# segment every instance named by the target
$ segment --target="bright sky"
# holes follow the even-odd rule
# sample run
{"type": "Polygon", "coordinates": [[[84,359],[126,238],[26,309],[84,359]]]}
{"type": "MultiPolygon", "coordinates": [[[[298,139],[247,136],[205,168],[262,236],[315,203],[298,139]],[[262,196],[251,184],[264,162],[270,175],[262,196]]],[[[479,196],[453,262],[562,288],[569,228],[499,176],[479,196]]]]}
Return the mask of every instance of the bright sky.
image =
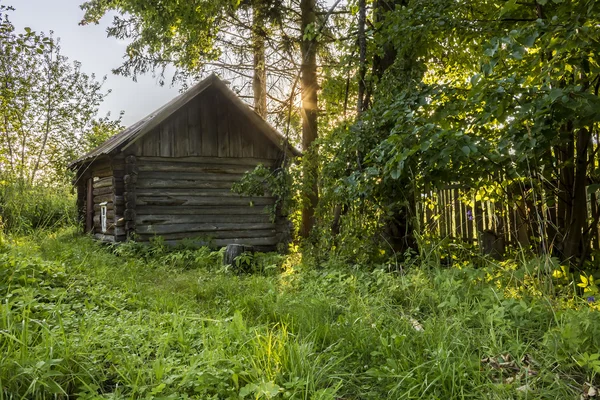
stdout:
{"type": "Polygon", "coordinates": [[[71,60],[81,61],[83,71],[90,74],[95,73],[97,77],[107,76],[105,87],[113,90],[101,107],[101,116],[109,112],[115,118],[121,110],[125,111],[123,122],[126,126],[135,122],[161,106],[178,94],[178,89],[167,85],[161,87],[155,78],[150,75],[139,77],[135,83],[131,79],[111,74],[111,70],[121,65],[125,46],[114,38],[107,38],[106,29],[112,19],[105,16],[100,25],[79,26],[83,13],[79,6],[84,0],[9,0],[1,2],[17,9],[9,15],[18,32],[26,27],[47,33],[52,30],[61,39],[62,53],[71,60]]]}

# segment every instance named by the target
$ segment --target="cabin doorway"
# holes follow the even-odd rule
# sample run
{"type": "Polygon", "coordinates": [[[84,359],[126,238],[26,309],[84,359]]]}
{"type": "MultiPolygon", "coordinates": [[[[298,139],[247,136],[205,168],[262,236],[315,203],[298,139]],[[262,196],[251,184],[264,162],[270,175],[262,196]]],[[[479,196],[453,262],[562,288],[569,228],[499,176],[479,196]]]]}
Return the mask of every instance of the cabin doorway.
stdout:
{"type": "Polygon", "coordinates": [[[94,207],[93,196],[93,178],[88,178],[86,185],[86,203],[85,226],[85,233],[91,233],[94,227],[93,222],[94,207]]]}

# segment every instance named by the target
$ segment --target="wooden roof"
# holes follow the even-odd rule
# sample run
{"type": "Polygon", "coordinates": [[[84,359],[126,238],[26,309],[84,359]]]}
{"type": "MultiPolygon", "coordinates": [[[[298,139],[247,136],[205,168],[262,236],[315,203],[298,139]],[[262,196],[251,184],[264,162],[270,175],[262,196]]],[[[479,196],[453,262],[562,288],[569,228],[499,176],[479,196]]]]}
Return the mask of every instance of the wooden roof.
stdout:
{"type": "Polygon", "coordinates": [[[287,146],[287,151],[295,156],[302,155],[300,151],[288,143],[285,147],[286,138],[255,112],[245,103],[215,74],[211,75],[144,118],[115,135],[96,148],[71,163],[68,167],[73,168],[84,162],[91,161],[100,156],[120,151],[146,134],[175,112],[209,87],[216,88],[232,102],[240,112],[249,118],[270,141],[283,150],[287,146]]]}

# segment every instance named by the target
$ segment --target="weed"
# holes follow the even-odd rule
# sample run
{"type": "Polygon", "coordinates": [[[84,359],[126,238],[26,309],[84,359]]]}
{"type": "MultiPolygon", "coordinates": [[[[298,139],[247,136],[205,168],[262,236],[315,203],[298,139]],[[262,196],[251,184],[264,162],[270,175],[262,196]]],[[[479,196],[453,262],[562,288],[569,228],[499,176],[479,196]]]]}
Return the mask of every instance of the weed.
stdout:
{"type": "Polygon", "coordinates": [[[598,355],[600,351],[600,317],[593,302],[581,297],[575,284],[552,272],[561,267],[541,260],[522,263],[483,264],[477,269],[457,259],[452,268],[437,265],[391,271],[387,263],[367,268],[332,261],[318,269],[299,264],[299,255],[254,254],[251,261],[253,273],[239,274],[221,267],[222,253],[203,248],[174,250],[157,242],[153,247],[130,244],[108,249],[68,229],[31,237],[8,237],[0,253],[0,374],[1,398],[157,398],[246,399],[517,398],[574,398],[598,388],[598,355]],[[549,275],[554,286],[539,283],[549,275]]]}

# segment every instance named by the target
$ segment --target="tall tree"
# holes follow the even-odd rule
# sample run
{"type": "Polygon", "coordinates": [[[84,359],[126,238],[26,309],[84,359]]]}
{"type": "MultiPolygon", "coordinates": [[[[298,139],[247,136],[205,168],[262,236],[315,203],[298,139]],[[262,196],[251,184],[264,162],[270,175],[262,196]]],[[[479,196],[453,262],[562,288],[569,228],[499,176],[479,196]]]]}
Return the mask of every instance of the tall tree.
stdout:
{"type": "Polygon", "coordinates": [[[119,125],[119,120],[111,121],[108,117],[98,118],[98,107],[108,93],[95,78],[82,72],[80,63],[70,61],[62,54],[59,41],[50,36],[37,33],[28,28],[22,33],[16,32],[7,15],[8,8],[1,8],[0,13],[1,22],[0,53],[0,151],[3,158],[2,171],[4,178],[17,179],[24,183],[53,182],[66,178],[66,166],[73,157],[82,153],[89,136],[97,136],[99,126],[114,131],[119,125]]]}
{"type": "Polygon", "coordinates": [[[578,263],[585,261],[592,233],[597,232],[598,216],[597,205],[587,203],[587,193],[596,191],[597,144],[590,139],[598,133],[599,113],[600,61],[596,50],[600,37],[597,27],[600,19],[600,5],[589,1],[537,1],[532,3],[492,0],[469,2],[411,0],[387,13],[375,41],[377,47],[374,71],[385,69],[378,88],[373,92],[373,107],[337,146],[339,159],[347,160],[358,144],[365,152],[363,170],[352,174],[349,189],[375,202],[378,215],[386,215],[390,204],[403,205],[402,193],[423,193],[426,184],[436,188],[453,181],[474,188],[513,191],[503,195],[506,201],[520,201],[511,205],[530,225],[526,234],[540,251],[552,251],[563,259],[578,263]],[[500,187],[497,176],[503,176],[505,181],[500,187]]]}
{"type": "Polygon", "coordinates": [[[295,67],[289,53],[290,45],[286,41],[273,38],[272,29],[288,30],[287,6],[285,2],[255,0],[242,2],[233,2],[222,0],[211,2],[166,0],[158,3],[137,0],[90,0],[81,5],[85,13],[81,24],[96,23],[110,11],[118,11],[107,35],[129,41],[126,51],[126,61],[113,72],[135,78],[142,73],[156,73],[164,83],[167,67],[175,67],[173,81],[196,80],[207,71],[215,71],[229,79],[240,94],[254,100],[254,108],[261,116],[268,117],[269,107],[283,120],[284,98],[268,91],[268,85],[285,88],[293,78],[295,67]]]}

